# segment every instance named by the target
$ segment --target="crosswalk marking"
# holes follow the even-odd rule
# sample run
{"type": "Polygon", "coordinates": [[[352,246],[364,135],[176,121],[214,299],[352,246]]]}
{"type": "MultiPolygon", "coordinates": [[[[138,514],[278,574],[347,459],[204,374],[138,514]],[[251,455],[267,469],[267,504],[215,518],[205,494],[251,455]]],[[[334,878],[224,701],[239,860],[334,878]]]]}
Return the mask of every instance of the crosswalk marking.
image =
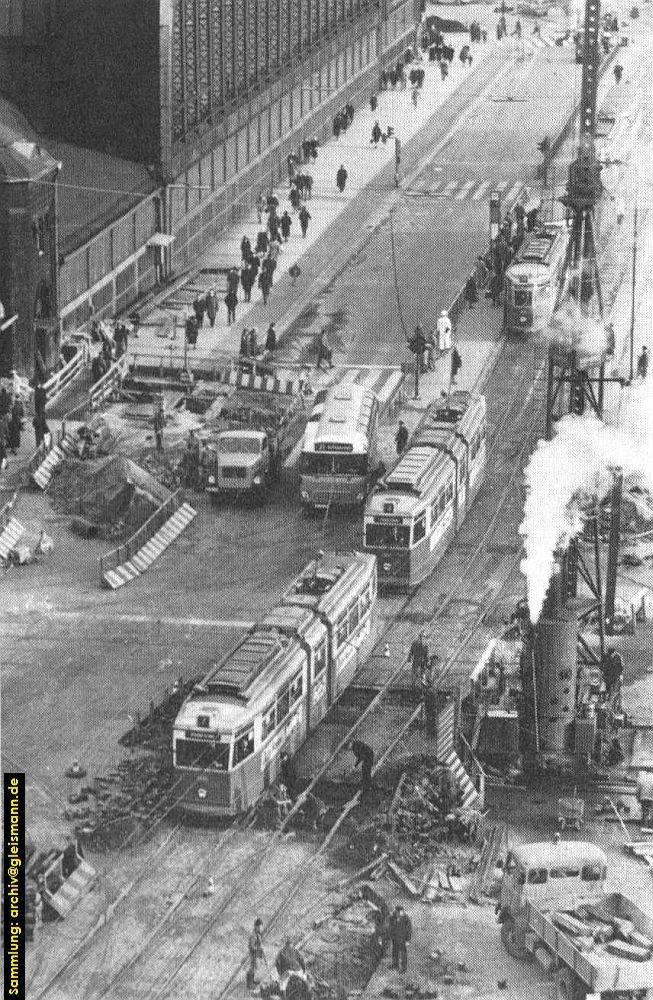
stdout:
{"type": "Polygon", "coordinates": [[[472,198],[477,201],[481,199],[485,193],[489,186],[489,181],[483,181],[473,194],[472,198]]]}
{"type": "Polygon", "coordinates": [[[472,187],[474,186],[475,182],[472,180],[466,182],[455,195],[456,200],[463,200],[467,195],[472,187]]]}
{"type": "Polygon", "coordinates": [[[501,192],[505,190],[509,185],[509,181],[498,181],[494,186],[495,189],[501,192]]]}
{"type": "Polygon", "coordinates": [[[443,196],[451,196],[454,190],[456,189],[459,182],[457,181],[452,181],[447,184],[442,192],[443,196]]]}
{"type": "Polygon", "coordinates": [[[506,195],[505,194],[505,199],[508,201],[515,199],[523,186],[520,182],[516,182],[510,189],[506,195]]]}

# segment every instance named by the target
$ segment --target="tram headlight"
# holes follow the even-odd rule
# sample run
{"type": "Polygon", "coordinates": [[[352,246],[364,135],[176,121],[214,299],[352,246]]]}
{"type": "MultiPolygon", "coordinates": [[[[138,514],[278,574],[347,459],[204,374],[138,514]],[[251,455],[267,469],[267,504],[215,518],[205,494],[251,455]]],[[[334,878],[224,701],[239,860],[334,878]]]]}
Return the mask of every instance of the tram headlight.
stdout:
{"type": "Polygon", "coordinates": [[[257,486],[262,484],[261,483],[261,477],[260,475],[256,475],[253,479],[253,484],[257,486]]]}
{"type": "Polygon", "coordinates": [[[519,319],[520,321],[520,323],[525,324],[527,321],[527,316],[525,315],[520,315],[519,319]]]}
{"type": "Polygon", "coordinates": [[[356,502],[362,502],[364,499],[364,493],[361,492],[356,495],[356,502]]]}
{"type": "Polygon", "coordinates": [[[301,491],[301,500],[306,502],[309,500],[309,496],[308,492],[304,491],[301,491]]]}
{"type": "Polygon", "coordinates": [[[205,799],[207,796],[207,791],[204,787],[199,787],[198,790],[198,798],[201,799],[205,799]]]}
{"type": "Polygon", "coordinates": [[[383,568],[384,572],[390,572],[392,568],[392,564],[389,562],[384,562],[383,564],[383,568]]]}
{"type": "Polygon", "coordinates": [[[211,475],[209,475],[207,480],[208,484],[213,485],[215,484],[215,476],[211,475]]]}

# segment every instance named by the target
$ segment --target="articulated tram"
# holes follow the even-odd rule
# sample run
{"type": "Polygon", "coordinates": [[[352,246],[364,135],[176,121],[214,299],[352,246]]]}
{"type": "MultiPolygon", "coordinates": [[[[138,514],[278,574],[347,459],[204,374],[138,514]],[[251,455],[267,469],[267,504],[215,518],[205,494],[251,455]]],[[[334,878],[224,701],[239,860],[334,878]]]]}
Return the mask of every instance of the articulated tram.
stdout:
{"type": "Polygon", "coordinates": [[[519,334],[543,331],[551,319],[558,297],[561,282],[564,275],[564,268],[570,236],[570,232],[565,223],[546,225],[528,234],[505,275],[505,323],[508,333],[519,334]]]}
{"type": "Polygon", "coordinates": [[[173,750],[176,778],[180,785],[181,809],[190,814],[218,817],[232,816],[249,808],[278,773],[281,752],[294,753],[351,680],[360,662],[370,651],[374,642],[377,589],[376,559],[371,555],[356,552],[326,554],[308,565],[285,592],[280,604],[249,632],[235,650],[214,665],[183,704],[174,723],[173,750]]]}
{"type": "Polygon", "coordinates": [[[379,584],[404,589],[419,583],[430,574],[459,528],[483,481],[486,463],[486,408],[484,396],[458,390],[429,408],[395,468],[387,474],[367,501],[364,517],[364,549],[377,555],[379,584]]]}

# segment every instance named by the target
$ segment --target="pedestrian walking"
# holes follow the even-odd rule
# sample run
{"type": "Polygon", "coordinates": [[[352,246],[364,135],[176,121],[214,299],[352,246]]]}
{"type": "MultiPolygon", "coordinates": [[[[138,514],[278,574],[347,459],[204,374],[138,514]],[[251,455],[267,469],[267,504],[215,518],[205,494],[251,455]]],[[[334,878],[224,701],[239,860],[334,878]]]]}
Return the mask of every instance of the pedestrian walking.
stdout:
{"type": "Polygon", "coordinates": [[[468,308],[472,309],[478,303],[478,292],[476,282],[474,275],[470,275],[465,285],[465,296],[468,308]]]}
{"type": "Polygon", "coordinates": [[[285,243],[287,242],[291,231],[292,221],[290,216],[287,210],[284,211],[280,219],[280,225],[282,237],[285,243]]]}
{"type": "Polygon", "coordinates": [[[250,935],[248,942],[248,956],[249,962],[246,977],[246,985],[251,990],[257,983],[256,975],[259,962],[265,960],[265,954],[263,946],[263,922],[261,918],[257,917],[254,923],[253,931],[250,935]]]}
{"type": "Polygon", "coordinates": [[[233,267],[228,271],[227,278],[227,286],[228,290],[236,293],[240,282],[239,272],[237,268],[233,267]]]}
{"type": "Polygon", "coordinates": [[[195,349],[196,347],[198,337],[199,327],[196,314],[190,312],[185,321],[185,337],[188,345],[195,349]]]}
{"type": "Polygon", "coordinates": [[[304,239],[307,234],[308,224],[311,218],[311,216],[308,210],[303,204],[299,212],[299,219],[302,236],[304,239]]]}
{"type": "Polygon", "coordinates": [[[395,437],[396,451],[397,455],[401,455],[404,451],[408,443],[409,433],[407,428],[403,420],[399,420],[398,428],[395,437]]]}
{"type": "MultiPolygon", "coordinates": [[[[269,352],[271,356],[276,349],[277,343],[277,337],[274,323],[270,323],[266,334],[265,347],[266,352],[269,352]]],[[[285,785],[289,785],[286,781],[285,785]]]]}
{"type": "Polygon", "coordinates": [[[341,164],[336,174],[336,184],[341,194],[344,192],[347,179],[348,173],[346,169],[343,164],[341,164]]]}
{"type": "Polygon", "coordinates": [[[522,35],[522,27],[521,22],[518,18],[515,25],[514,34],[517,39],[521,39],[522,35]]]}
{"type": "Polygon", "coordinates": [[[193,302],[193,308],[197,322],[198,329],[203,326],[206,307],[205,297],[197,295],[193,302]]]}
{"type": "Polygon", "coordinates": [[[292,280],[290,285],[295,286],[297,279],[301,274],[301,270],[298,264],[296,262],[291,265],[288,272],[292,280]]]}
{"type": "Polygon", "coordinates": [[[43,442],[48,434],[49,436],[49,430],[44,413],[36,413],[32,421],[35,434],[35,441],[37,449],[43,442]]]}
{"type": "Polygon", "coordinates": [[[262,192],[260,192],[258,197],[256,205],[257,215],[257,221],[260,226],[262,222],[262,217],[266,207],[266,200],[262,192]]]}
{"type": "Polygon", "coordinates": [[[243,292],[244,302],[251,302],[251,292],[254,281],[254,273],[252,267],[247,267],[242,270],[240,279],[243,292]]]}
{"type": "Polygon", "coordinates": [[[262,295],[264,305],[267,305],[269,297],[272,281],[268,269],[262,269],[258,279],[258,285],[262,295]]]}
{"type": "Polygon", "coordinates": [[[375,113],[378,105],[378,99],[376,94],[372,94],[369,101],[370,105],[370,109],[372,113],[375,113]]]}
{"type": "Polygon", "coordinates": [[[9,447],[14,455],[19,450],[21,441],[21,434],[23,426],[24,408],[19,396],[15,395],[8,424],[7,441],[9,447]]]}
{"type": "Polygon", "coordinates": [[[426,641],[425,633],[422,631],[412,643],[409,652],[409,656],[411,663],[413,682],[413,687],[416,688],[423,673],[427,668],[429,663],[429,650],[426,641]]]}
{"type": "Polygon", "coordinates": [[[295,212],[298,210],[300,204],[301,198],[299,190],[296,186],[293,186],[290,192],[289,198],[292,210],[295,212]]]}
{"type": "Polygon", "coordinates": [[[372,128],[371,137],[372,142],[376,147],[381,138],[382,131],[378,120],[376,120],[372,128]]]}
{"type": "Polygon", "coordinates": [[[247,328],[243,328],[240,335],[239,354],[240,358],[247,358],[249,355],[249,331],[247,328]]]}
{"type": "Polygon", "coordinates": [[[323,361],[326,361],[328,367],[333,368],[332,355],[332,349],[328,340],[326,331],[323,327],[318,336],[318,344],[316,368],[321,369],[323,361]]]}
{"type": "Polygon", "coordinates": [[[206,299],[206,311],[210,325],[213,329],[215,322],[218,311],[218,299],[215,291],[215,287],[213,287],[207,292],[206,299]]]}
{"type": "Polygon", "coordinates": [[[251,243],[247,235],[244,235],[241,241],[241,257],[243,260],[248,261],[251,255],[252,251],[251,243]]]}
{"type": "Polygon", "coordinates": [[[155,445],[156,451],[160,453],[164,450],[164,436],[163,438],[165,420],[162,406],[156,404],[153,419],[153,427],[155,439],[155,445]]]}
{"type": "Polygon", "coordinates": [[[257,235],[256,248],[256,253],[262,254],[266,253],[269,245],[269,241],[267,233],[265,230],[260,230],[257,235]]]}
{"type": "Polygon", "coordinates": [[[355,767],[361,766],[361,795],[363,798],[372,790],[372,771],[374,759],[374,752],[371,746],[359,740],[355,740],[348,744],[348,749],[354,754],[355,760],[355,767]]]}
{"type": "Polygon", "coordinates": [[[258,356],[258,340],[257,329],[254,327],[248,330],[247,355],[249,358],[256,359],[258,356]]]}
{"type": "Polygon", "coordinates": [[[644,345],[637,361],[637,375],[644,380],[647,378],[647,374],[649,362],[649,357],[647,345],[644,345]]]}
{"type": "Polygon", "coordinates": [[[412,937],[412,924],[402,905],[398,904],[391,915],[389,922],[389,934],[392,946],[392,968],[397,969],[402,973],[406,973],[408,961],[407,946],[412,937]]]}
{"type": "Polygon", "coordinates": [[[436,330],[438,341],[438,348],[441,353],[452,348],[452,326],[451,321],[446,310],[442,310],[436,324],[436,330]]]}
{"type": "Polygon", "coordinates": [[[614,66],[613,72],[617,85],[621,81],[623,73],[623,66],[619,64],[614,66]]]}
{"type": "Polygon", "coordinates": [[[235,290],[230,289],[225,296],[225,305],[227,309],[227,322],[229,326],[234,322],[236,318],[237,296],[235,290]]]}
{"type": "Polygon", "coordinates": [[[418,92],[419,94],[417,87],[414,87],[411,92],[411,97],[412,103],[415,108],[417,107],[418,99],[418,92]]]}

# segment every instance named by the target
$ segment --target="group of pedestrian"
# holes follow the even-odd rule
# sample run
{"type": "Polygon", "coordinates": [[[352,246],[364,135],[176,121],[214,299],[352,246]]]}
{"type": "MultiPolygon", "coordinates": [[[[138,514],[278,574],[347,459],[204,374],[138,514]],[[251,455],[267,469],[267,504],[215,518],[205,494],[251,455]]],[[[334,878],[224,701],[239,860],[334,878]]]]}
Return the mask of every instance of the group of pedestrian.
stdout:
{"type": "Polygon", "coordinates": [[[470,47],[469,45],[465,45],[461,47],[459,55],[460,62],[464,65],[471,67],[473,60],[470,47]]]}
{"type": "Polygon", "coordinates": [[[378,120],[376,120],[372,128],[371,135],[371,142],[374,146],[378,145],[379,141],[385,144],[389,138],[391,138],[394,134],[394,128],[391,126],[387,126],[385,131],[382,130],[378,120]]]}
{"type": "MultiPolygon", "coordinates": [[[[5,469],[7,462],[7,450],[15,455],[20,447],[24,416],[24,405],[19,395],[10,393],[4,385],[0,390],[0,469],[5,469]]],[[[45,413],[43,405],[43,421],[45,421],[45,413]]]]}
{"type": "Polygon", "coordinates": [[[469,30],[469,35],[471,43],[482,42],[487,42],[487,31],[483,29],[477,20],[473,20],[470,25],[469,30]]]}
{"type": "Polygon", "coordinates": [[[402,90],[407,88],[407,78],[403,61],[399,60],[394,66],[383,70],[380,77],[381,89],[396,89],[398,85],[402,90]]]}
{"type": "Polygon", "coordinates": [[[333,134],[336,139],[339,138],[340,134],[345,132],[353,121],[354,113],[354,107],[350,102],[334,116],[333,123],[333,134]]]}

